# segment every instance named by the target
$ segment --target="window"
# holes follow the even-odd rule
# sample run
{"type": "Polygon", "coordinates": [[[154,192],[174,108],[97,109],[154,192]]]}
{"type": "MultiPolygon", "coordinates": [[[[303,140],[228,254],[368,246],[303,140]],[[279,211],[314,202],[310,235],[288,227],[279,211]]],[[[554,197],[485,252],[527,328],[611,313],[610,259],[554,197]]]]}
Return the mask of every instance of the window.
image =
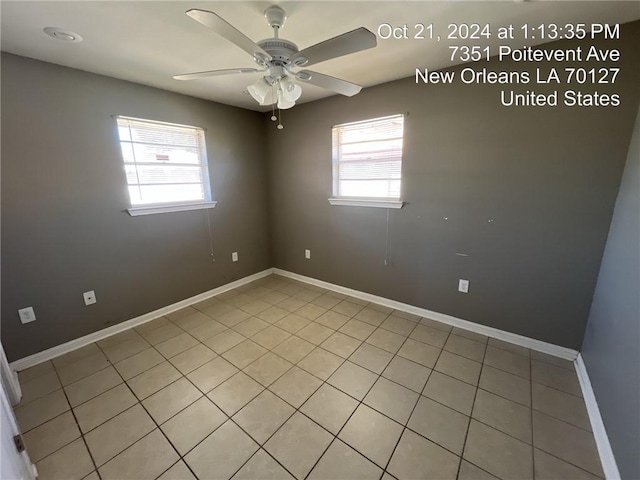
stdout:
{"type": "Polygon", "coordinates": [[[205,137],[203,128],[118,116],[117,124],[131,205],[130,214],[153,213],[200,208],[210,208],[216,205],[211,200],[205,144],[205,137]]]}
{"type": "Polygon", "coordinates": [[[400,197],[401,191],[401,174],[404,115],[396,115],[370,120],[339,125],[332,128],[333,144],[333,195],[332,204],[347,205],[355,204],[368,206],[401,207],[400,197]]]}

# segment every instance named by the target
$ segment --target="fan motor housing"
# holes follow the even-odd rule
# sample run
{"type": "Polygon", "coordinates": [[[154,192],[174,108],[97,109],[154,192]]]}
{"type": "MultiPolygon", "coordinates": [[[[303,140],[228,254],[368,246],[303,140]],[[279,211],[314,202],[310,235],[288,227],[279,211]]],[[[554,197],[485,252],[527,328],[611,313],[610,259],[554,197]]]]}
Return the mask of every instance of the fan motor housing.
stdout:
{"type": "Polygon", "coordinates": [[[274,38],[270,39],[266,39],[258,42],[258,45],[272,56],[273,61],[287,63],[292,55],[298,52],[298,48],[296,44],[287,40],[278,38],[274,38]]]}

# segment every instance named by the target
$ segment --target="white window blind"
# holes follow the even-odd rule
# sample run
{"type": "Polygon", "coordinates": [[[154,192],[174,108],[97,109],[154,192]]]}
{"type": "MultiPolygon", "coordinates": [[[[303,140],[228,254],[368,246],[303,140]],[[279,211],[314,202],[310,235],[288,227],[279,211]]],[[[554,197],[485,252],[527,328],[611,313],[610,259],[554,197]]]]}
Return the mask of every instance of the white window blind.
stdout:
{"type": "Polygon", "coordinates": [[[139,206],[190,204],[211,201],[206,154],[204,129],[197,127],[165,123],[128,117],[118,116],[117,123],[119,136],[131,203],[132,207],[139,206]]]}
{"type": "Polygon", "coordinates": [[[399,199],[401,192],[401,174],[404,114],[345,124],[333,127],[333,197],[399,199]]]}

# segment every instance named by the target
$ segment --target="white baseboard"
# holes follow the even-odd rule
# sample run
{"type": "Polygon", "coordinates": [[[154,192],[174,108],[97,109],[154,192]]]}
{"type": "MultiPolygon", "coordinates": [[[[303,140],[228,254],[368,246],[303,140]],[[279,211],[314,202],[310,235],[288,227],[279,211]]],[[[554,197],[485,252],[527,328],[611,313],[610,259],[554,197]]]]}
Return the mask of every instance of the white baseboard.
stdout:
{"type": "Polygon", "coordinates": [[[574,363],[583,396],[602,465],[606,480],[620,480],[620,474],[617,465],[606,431],[599,409],[595,395],[588,374],[586,366],[580,353],[574,363]]]}
{"type": "Polygon", "coordinates": [[[344,287],[276,268],[274,268],[273,273],[317,286],[323,288],[402,311],[429,318],[453,326],[534,350],[568,360],[573,361],[578,357],[578,351],[505,331],[465,320],[455,317],[406,304],[385,298],[344,287]]]}
{"type": "Polygon", "coordinates": [[[272,274],[273,269],[269,268],[265,270],[232,282],[145,314],[90,334],[12,362],[9,367],[15,372],[20,371],[64,354],[142,324],[212,297],[272,274]]]}

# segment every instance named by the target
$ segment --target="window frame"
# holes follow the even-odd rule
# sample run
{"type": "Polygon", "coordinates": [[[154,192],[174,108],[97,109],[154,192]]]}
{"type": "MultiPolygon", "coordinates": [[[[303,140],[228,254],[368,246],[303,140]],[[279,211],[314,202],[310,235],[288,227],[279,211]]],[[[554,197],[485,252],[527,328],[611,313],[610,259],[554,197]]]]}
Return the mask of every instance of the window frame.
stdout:
{"type": "MultiPolygon", "coordinates": [[[[125,171],[125,180],[130,207],[125,210],[132,216],[135,216],[213,208],[217,205],[217,202],[212,200],[210,175],[209,174],[209,166],[206,147],[206,129],[202,127],[189,125],[166,122],[142,118],[123,115],[115,115],[116,132],[118,143],[120,149],[121,165],[125,171]],[[146,204],[140,204],[134,205],[129,190],[130,185],[126,177],[126,169],[128,165],[133,165],[137,172],[137,164],[126,161],[122,148],[124,143],[133,144],[137,143],[133,140],[123,140],[120,136],[120,120],[138,122],[144,124],[191,129],[197,131],[201,138],[198,142],[200,147],[198,156],[200,161],[197,165],[200,169],[202,176],[202,181],[201,183],[204,195],[204,199],[200,201],[189,200],[168,202],[157,202],[146,204]]],[[[163,145],[163,143],[158,143],[155,145],[163,145]]]]}
{"type": "Polygon", "coordinates": [[[328,200],[331,205],[348,206],[354,206],[380,208],[389,208],[400,209],[405,204],[402,200],[402,168],[401,166],[400,185],[400,195],[397,197],[371,197],[341,196],[338,194],[339,188],[339,168],[340,164],[338,156],[338,152],[340,145],[336,145],[335,138],[337,128],[360,124],[364,126],[368,123],[379,122],[386,119],[392,121],[398,118],[402,118],[403,122],[402,140],[403,142],[400,160],[402,166],[402,162],[404,155],[404,124],[406,115],[402,113],[344,123],[333,126],[331,130],[332,142],[332,196],[328,200]]]}

